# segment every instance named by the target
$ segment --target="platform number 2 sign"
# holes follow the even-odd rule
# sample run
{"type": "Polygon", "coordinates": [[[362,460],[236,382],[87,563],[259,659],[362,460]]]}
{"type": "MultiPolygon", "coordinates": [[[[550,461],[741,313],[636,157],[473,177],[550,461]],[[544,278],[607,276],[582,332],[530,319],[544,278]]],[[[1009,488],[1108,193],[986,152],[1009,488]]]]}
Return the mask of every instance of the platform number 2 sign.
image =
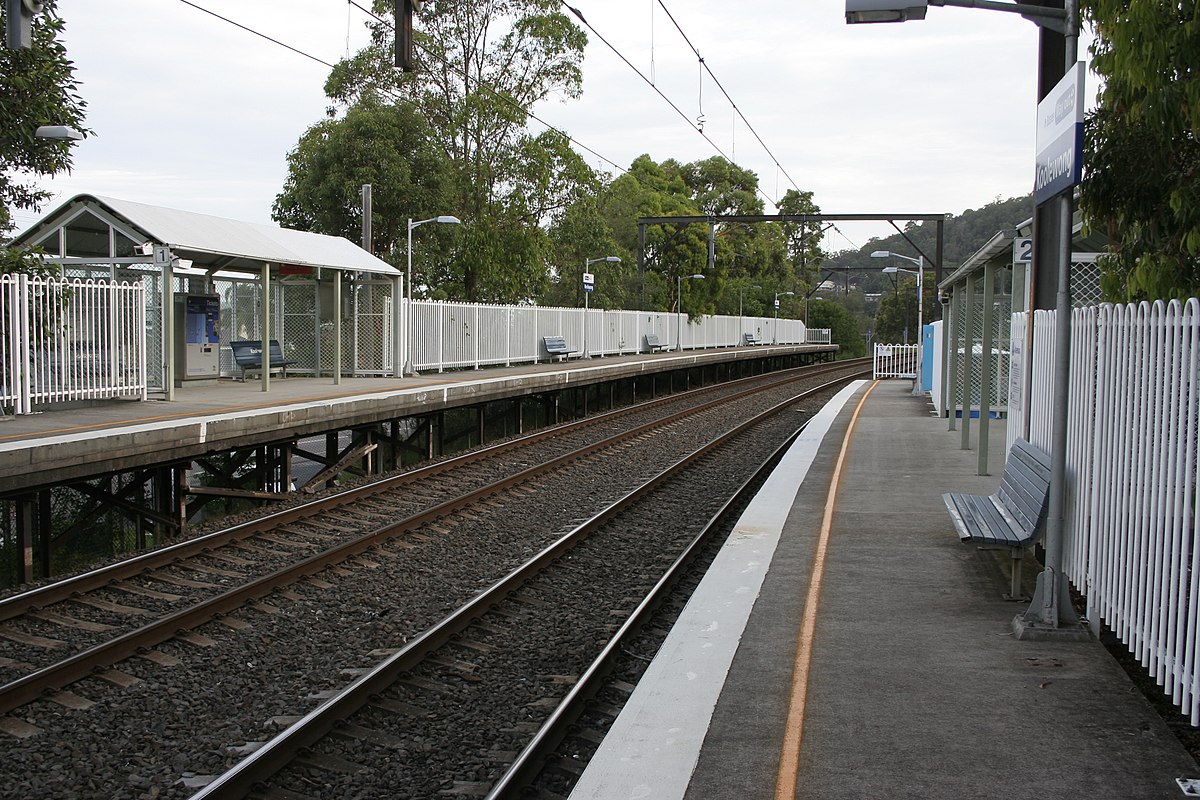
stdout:
{"type": "Polygon", "coordinates": [[[1013,248],[1013,262],[1014,266],[1031,264],[1033,259],[1033,238],[1015,238],[1013,248]]]}

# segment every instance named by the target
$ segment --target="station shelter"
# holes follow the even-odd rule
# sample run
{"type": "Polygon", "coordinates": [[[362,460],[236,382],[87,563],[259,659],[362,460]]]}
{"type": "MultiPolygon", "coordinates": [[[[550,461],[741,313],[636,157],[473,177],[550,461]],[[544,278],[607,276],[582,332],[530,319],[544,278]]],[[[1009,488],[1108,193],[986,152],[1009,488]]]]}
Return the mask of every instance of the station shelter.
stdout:
{"type": "MultiPolygon", "coordinates": [[[[192,381],[241,376],[229,342],[237,341],[278,342],[291,372],[329,377],[395,375],[401,368],[400,352],[402,272],[345,238],[235,220],[84,193],[70,199],[13,239],[12,246],[40,247],[47,263],[60,266],[60,278],[87,284],[103,282],[144,288],[144,327],[128,335],[145,337],[143,342],[106,341],[105,350],[143,352],[145,389],[172,399],[175,388],[192,381]]],[[[263,391],[269,390],[271,370],[260,370],[263,391]]],[[[80,341],[57,348],[79,350],[80,341]]]]}

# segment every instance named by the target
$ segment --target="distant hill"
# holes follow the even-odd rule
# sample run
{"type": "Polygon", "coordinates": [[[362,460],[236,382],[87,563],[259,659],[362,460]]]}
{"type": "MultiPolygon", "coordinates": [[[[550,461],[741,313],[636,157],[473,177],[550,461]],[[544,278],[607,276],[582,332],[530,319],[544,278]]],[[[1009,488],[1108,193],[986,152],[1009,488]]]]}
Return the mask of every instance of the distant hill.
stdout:
{"type": "MultiPolygon", "coordinates": [[[[944,274],[951,272],[1002,229],[1011,228],[1028,220],[1034,214],[1031,195],[994,202],[978,209],[969,209],[958,215],[951,215],[944,224],[944,274]]],[[[833,268],[877,268],[867,272],[851,272],[849,279],[851,286],[857,285],[869,292],[881,290],[892,285],[889,277],[875,271],[884,265],[879,259],[870,259],[870,252],[877,250],[888,250],[913,256],[918,255],[900,233],[883,239],[871,239],[861,249],[845,251],[830,256],[823,263],[823,270],[833,268]]],[[[936,222],[909,223],[904,230],[917,246],[932,258],[936,250],[936,222]]],[[[839,284],[844,284],[844,277],[834,277],[839,284]]],[[[927,280],[932,284],[932,275],[927,280]]]]}

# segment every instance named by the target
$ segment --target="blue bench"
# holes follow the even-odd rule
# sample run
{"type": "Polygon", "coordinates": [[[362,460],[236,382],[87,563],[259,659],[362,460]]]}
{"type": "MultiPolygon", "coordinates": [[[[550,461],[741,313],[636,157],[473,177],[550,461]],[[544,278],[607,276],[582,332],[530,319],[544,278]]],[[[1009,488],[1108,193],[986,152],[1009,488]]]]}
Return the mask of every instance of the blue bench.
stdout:
{"type": "Polygon", "coordinates": [[[1009,452],[1000,486],[995,495],[986,496],[957,493],[944,493],[943,498],[961,540],[989,547],[1008,548],[1012,556],[1011,598],[1021,598],[1021,561],[1025,548],[1034,545],[1039,538],[1047,516],[1051,468],[1049,455],[1023,439],[1016,439],[1009,452]]]}
{"type": "MultiPolygon", "coordinates": [[[[261,340],[230,341],[230,343],[236,366],[240,368],[244,383],[247,371],[261,371],[263,350],[261,340]]],[[[281,371],[283,377],[287,377],[286,368],[298,362],[284,358],[281,346],[277,340],[270,340],[268,348],[268,369],[281,371]]]]}

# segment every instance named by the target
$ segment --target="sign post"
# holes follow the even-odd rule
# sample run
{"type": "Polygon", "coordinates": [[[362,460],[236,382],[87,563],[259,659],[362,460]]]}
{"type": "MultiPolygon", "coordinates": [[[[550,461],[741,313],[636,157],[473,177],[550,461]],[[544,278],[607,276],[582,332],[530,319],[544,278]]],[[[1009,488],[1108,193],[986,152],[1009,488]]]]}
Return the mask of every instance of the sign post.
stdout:
{"type": "Polygon", "coordinates": [[[595,283],[595,278],[594,274],[585,271],[582,275],[582,284],[585,295],[585,309],[583,339],[583,358],[590,358],[587,341],[589,301],[590,295],[594,289],[595,283]]]}

